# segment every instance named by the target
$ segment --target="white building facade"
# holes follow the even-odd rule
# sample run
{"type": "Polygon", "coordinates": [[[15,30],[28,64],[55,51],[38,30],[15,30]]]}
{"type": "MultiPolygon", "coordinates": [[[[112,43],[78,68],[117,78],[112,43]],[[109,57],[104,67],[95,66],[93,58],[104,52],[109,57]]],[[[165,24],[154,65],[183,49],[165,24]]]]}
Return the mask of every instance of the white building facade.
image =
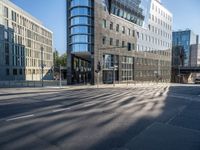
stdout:
{"type": "Polygon", "coordinates": [[[51,71],[53,64],[53,51],[52,32],[48,29],[43,26],[41,22],[11,2],[7,0],[0,0],[0,80],[35,80],[48,79],[52,78],[51,75],[51,71]],[[44,67],[43,72],[43,78],[42,75],[42,66],[44,67]]]}

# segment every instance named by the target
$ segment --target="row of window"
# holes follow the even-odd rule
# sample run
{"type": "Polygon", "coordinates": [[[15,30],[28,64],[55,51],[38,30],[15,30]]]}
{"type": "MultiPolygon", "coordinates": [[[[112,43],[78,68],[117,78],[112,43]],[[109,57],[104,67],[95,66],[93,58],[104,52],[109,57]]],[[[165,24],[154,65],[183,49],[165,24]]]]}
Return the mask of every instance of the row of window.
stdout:
{"type": "MultiPolygon", "coordinates": [[[[28,67],[37,67],[41,68],[42,61],[41,60],[41,59],[26,58],[25,62],[25,66],[28,67]]],[[[53,62],[51,61],[45,60],[44,58],[43,63],[44,65],[45,63],[45,68],[48,67],[52,67],[53,66],[53,62]]]]}
{"type": "MultiPolygon", "coordinates": [[[[24,66],[24,57],[31,57],[27,59],[26,60],[26,66],[31,67],[40,67],[41,62],[39,62],[41,59],[41,51],[34,51],[34,53],[29,49],[26,48],[26,50],[22,47],[18,45],[12,45],[12,53],[10,52],[10,48],[9,43],[1,44],[0,42],[0,47],[2,47],[4,46],[5,51],[4,56],[5,58],[3,64],[8,65],[10,65],[10,61],[12,61],[13,66],[24,66]],[[36,64],[36,60],[33,59],[36,58],[38,59],[38,64],[37,62],[36,64]],[[12,60],[10,60],[10,57],[8,57],[12,55],[12,60]],[[35,62],[29,62],[33,60],[35,61],[35,62]]],[[[47,63],[46,65],[47,67],[51,67],[52,63],[51,61],[52,59],[52,55],[48,53],[44,53],[44,59],[47,63]]]]}
{"type": "Polygon", "coordinates": [[[167,32],[164,31],[166,30],[163,30],[153,26],[154,25],[149,25],[149,30],[156,34],[166,38],[170,40],[172,40],[172,37],[171,32],[167,33],[167,32]],[[170,33],[170,34],[169,35],[169,33],[170,33]]]}
{"type": "Polygon", "coordinates": [[[12,75],[24,75],[24,71],[23,70],[25,69],[15,69],[9,70],[11,69],[6,69],[6,74],[7,76],[12,75]]]}
{"type": "Polygon", "coordinates": [[[169,21],[172,22],[172,17],[169,16],[171,15],[169,15],[161,9],[160,8],[160,7],[153,3],[152,4],[152,10],[156,10],[154,11],[156,12],[165,18],[169,21]]]}
{"type": "MultiPolygon", "coordinates": [[[[126,29],[125,26],[121,26],[121,31],[120,28],[119,24],[116,24],[115,30],[116,32],[120,32],[120,30],[122,34],[125,34],[129,36],[135,37],[136,34],[138,39],[145,40],[148,42],[152,42],[154,44],[161,46],[170,47],[170,43],[167,42],[163,40],[146,34],[144,35],[143,33],[137,32],[134,30],[132,30],[129,28],[126,29]]],[[[159,35],[163,35],[161,36],[166,37],[169,39],[171,39],[171,35],[170,35],[163,31],[161,31],[153,26],[150,26],[149,24],[149,29],[153,31],[159,35]]],[[[104,19],[103,19],[102,23],[102,27],[105,28],[107,28],[108,25],[108,21],[104,19]]],[[[110,30],[114,30],[114,26],[113,22],[109,22],[109,27],[108,27],[110,30]]],[[[138,49],[139,50],[144,50],[142,45],[141,49],[139,49],[139,46],[138,49]]],[[[104,42],[107,39],[103,39],[104,42]]]]}
{"type": "Polygon", "coordinates": [[[157,65],[164,67],[170,67],[171,63],[169,61],[165,61],[161,60],[160,61],[158,60],[143,58],[137,58],[136,57],[135,62],[137,65],[148,66],[159,66],[157,65]]]}
{"type": "Polygon", "coordinates": [[[142,26],[144,21],[144,16],[142,16],[139,12],[137,13],[130,13],[120,8],[114,4],[112,4],[111,10],[112,14],[116,15],[117,16],[121,17],[138,25],[142,26]]]}
{"type": "Polygon", "coordinates": [[[73,44],[69,47],[71,47],[70,50],[71,48],[72,52],[91,52],[93,48],[94,47],[90,44],[73,44]]]}
{"type": "MultiPolygon", "coordinates": [[[[21,26],[14,23],[12,23],[12,28],[14,29],[14,33],[17,34],[18,34],[24,37],[29,38],[33,40],[39,41],[43,43],[51,46],[52,44],[52,39],[44,36],[38,33],[31,30],[25,28],[21,26]]],[[[21,44],[20,42],[19,44],[21,44]]]]}
{"type": "Polygon", "coordinates": [[[77,7],[76,7],[72,9],[70,15],[71,13],[71,17],[76,16],[82,15],[91,16],[93,15],[93,12],[91,8],[77,7]]]}
{"type": "MultiPolygon", "coordinates": [[[[126,29],[125,26],[121,26],[121,30],[120,27],[120,25],[118,24],[116,24],[115,29],[114,29],[114,25],[113,22],[109,22],[109,27],[108,27],[110,30],[114,30],[117,32],[122,32],[120,33],[126,34],[130,36],[133,36],[134,38],[135,34],[135,30],[131,30],[130,28],[126,29]]],[[[102,27],[105,28],[107,28],[108,25],[108,24],[107,20],[103,19],[102,23],[102,27]]]]}
{"type": "MultiPolygon", "coordinates": [[[[122,62],[123,63],[119,64],[119,60],[118,56],[110,54],[104,54],[103,57],[103,68],[106,69],[110,69],[115,65],[120,66],[118,65],[123,65],[120,67],[122,70],[122,80],[132,80],[133,78],[133,76],[138,77],[147,77],[151,76],[154,77],[158,77],[158,70],[152,69],[154,70],[148,69],[150,70],[141,70],[138,68],[136,68],[134,69],[133,63],[134,65],[134,61],[133,57],[128,57],[126,56],[122,57],[122,62]]],[[[156,66],[158,61],[158,60],[149,59],[141,58],[135,58],[135,63],[139,64],[138,63],[139,60],[139,62],[141,61],[145,63],[146,63],[146,60],[149,63],[153,62],[156,66]]],[[[170,73],[169,69],[162,69],[160,70],[159,71],[159,76],[163,78],[170,75],[170,73]]],[[[168,68],[170,64],[170,62],[166,61],[163,61],[168,68]]],[[[119,72],[118,68],[117,69],[119,72]]]]}
{"type": "Polygon", "coordinates": [[[80,17],[75,17],[71,19],[70,25],[72,26],[77,25],[93,25],[94,24],[94,20],[92,18],[86,17],[84,17],[80,16],[82,17],[78,16],[80,17]]]}
{"type": "MultiPolygon", "coordinates": [[[[8,8],[5,5],[4,7],[4,17],[9,20],[11,20],[16,23],[33,31],[37,32],[37,33],[47,37],[52,38],[52,34],[48,31],[43,28],[42,28],[36,24],[25,17],[20,15],[13,10],[11,10],[11,15],[8,13],[10,12],[8,8]]],[[[8,22],[7,23],[8,25],[8,22]]]]}
{"type": "Polygon", "coordinates": [[[70,28],[70,32],[71,36],[73,34],[92,34],[94,31],[93,27],[87,26],[74,26],[70,28]]]}
{"type": "Polygon", "coordinates": [[[70,7],[73,8],[71,7],[81,6],[85,6],[92,7],[93,3],[93,0],[70,0],[70,7]]]}
{"type": "Polygon", "coordinates": [[[164,21],[161,19],[157,17],[152,14],[151,16],[150,14],[150,19],[157,24],[170,31],[172,30],[172,26],[168,24],[164,21]]]}
{"type": "Polygon", "coordinates": [[[73,35],[72,37],[71,35],[69,42],[72,43],[93,43],[94,41],[94,37],[89,35],[73,35]]]}
{"type": "MultiPolygon", "coordinates": [[[[12,75],[18,75],[33,74],[41,74],[41,69],[19,69],[13,68],[15,69],[6,69],[6,75],[9,75],[7,76],[12,75]]],[[[49,70],[44,69],[44,73],[47,73],[49,70]]]]}
{"type": "Polygon", "coordinates": [[[121,47],[127,47],[129,51],[130,50],[135,50],[135,43],[133,43],[131,44],[130,42],[126,43],[125,41],[121,41],[118,39],[114,40],[113,38],[108,38],[108,40],[106,36],[103,36],[102,39],[102,43],[103,45],[107,45],[121,47]]]}
{"type": "Polygon", "coordinates": [[[170,76],[170,71],[168,70],[162,70],[160,71],[160,75],[159,75],[154,71],[156,70],[135,70],[134,73],[135,71],[135,75],[136,79],[138,76],[139,78],[146,77],[155,77],[155,80],[161,79],[159,80],[165,79],[165,78],[170,76]]]}

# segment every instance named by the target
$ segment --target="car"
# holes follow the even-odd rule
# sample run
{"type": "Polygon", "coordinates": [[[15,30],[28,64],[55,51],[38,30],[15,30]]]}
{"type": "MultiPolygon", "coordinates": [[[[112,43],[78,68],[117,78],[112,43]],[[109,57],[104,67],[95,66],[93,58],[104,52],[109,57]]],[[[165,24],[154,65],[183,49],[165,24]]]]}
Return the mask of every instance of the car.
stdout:
{"type": "Polygon", "coordinates": [[[196,78],[194,82],[196,84],[200,84],[200,78],[196,78]]]}

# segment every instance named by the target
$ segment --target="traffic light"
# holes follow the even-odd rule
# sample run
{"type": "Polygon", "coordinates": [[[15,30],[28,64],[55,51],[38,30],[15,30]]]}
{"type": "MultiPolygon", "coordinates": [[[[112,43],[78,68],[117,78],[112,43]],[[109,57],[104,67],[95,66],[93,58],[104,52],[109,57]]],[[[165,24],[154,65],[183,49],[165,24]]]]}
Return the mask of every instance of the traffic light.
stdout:
{"type": "Polygon", "coordinates": [[[100,73],[101,69],[101,65],[100,60],[97,65],[97,69],[100,73]]]}
{"type": "Polygon", "coordinates": [[[101,65],[100,61],[98,61],[97,66],[97,70],[94,71],[97,73],[99,73],[101,70],[101,65]]]}
{"type": "Polygon", "coordinates": [[[129,52],[130,50],[131,52],[131,43],[128,43],[127,47],[129,52]]]}

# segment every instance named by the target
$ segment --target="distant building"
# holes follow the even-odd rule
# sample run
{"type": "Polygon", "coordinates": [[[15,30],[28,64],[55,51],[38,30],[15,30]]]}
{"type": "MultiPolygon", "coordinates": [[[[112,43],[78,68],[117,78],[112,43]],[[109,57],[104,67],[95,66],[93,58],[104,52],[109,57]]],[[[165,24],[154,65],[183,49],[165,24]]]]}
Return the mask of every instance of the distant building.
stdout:
{"type": "Polygon", "coordinates": [[[191,45],[190,49],[191,47],[190,54],[190,60],[191,66],[200,66],[200,45],[198,44],[195,44],[191,45]]]}
{"type": "Polygon", "coordinates": [[[199,40],[198,35],[194,34],[191,30],[186,30],[182,31],[179,31],[173,32],[173,40],[172,44],[173,48],[175,48],[181,46],[183,47],[183,52],[184,52],[183,56],[184,56],[183,66],[196,66],[198,63],[198,59],[200,58],[198,52],[199,54],[199,40]]]}
{"type": "Polygon", "coordinates": [[[39,80],[43,78],[48,79],[50,76],[51,69],[53,65],[52,38],[52,32],[48,29],[43,26],[41,22],[11,2],[7,0],[0,0],[0,80],[39,80]],[[42,66],[44,66],[44,76],[42,77],[42,66]]]}
{"type": "Polygon", "coordinates": [[[67,45],[68,53],[68,63],[67,73],[68,83],[82,83],[86,82],[95,84],[99,81],[101,83],[124,82],[139,81],[153,81],[159,79],[166,82],[169,82],[171,77],[171,69],[172,23],[173,17],[171,13],[161,4],[160,0],[66,0],[67,4],[67,37],[68,41],[67,45]]]}

